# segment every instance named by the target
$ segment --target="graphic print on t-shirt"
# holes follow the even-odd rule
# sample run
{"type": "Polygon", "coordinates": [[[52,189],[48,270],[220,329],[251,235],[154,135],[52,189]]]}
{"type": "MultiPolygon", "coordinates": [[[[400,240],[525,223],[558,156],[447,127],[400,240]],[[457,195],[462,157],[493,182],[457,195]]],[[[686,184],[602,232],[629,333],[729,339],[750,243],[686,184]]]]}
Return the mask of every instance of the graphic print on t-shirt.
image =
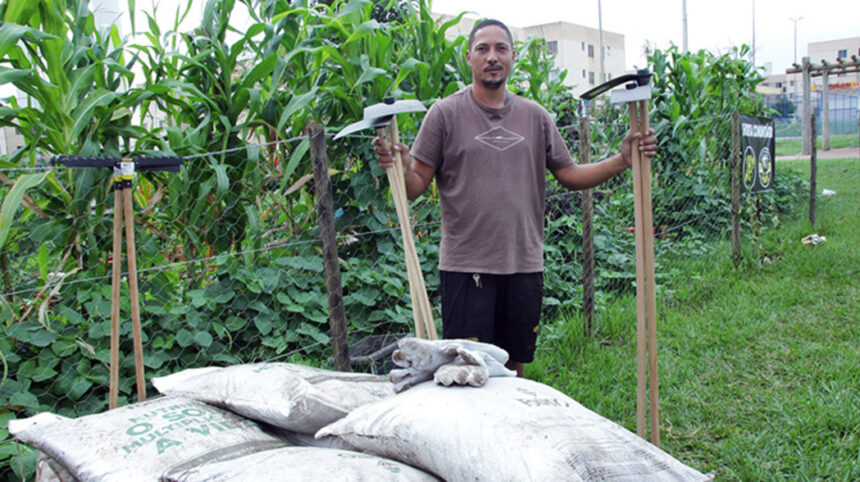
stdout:
{"type": "Polygon", "coordinates": [[[504,151],[524,140],[523,136],[519,135],[500,126],[497,126],[475,137],[475,139],[491,147],[500,151],[504,151]]]}

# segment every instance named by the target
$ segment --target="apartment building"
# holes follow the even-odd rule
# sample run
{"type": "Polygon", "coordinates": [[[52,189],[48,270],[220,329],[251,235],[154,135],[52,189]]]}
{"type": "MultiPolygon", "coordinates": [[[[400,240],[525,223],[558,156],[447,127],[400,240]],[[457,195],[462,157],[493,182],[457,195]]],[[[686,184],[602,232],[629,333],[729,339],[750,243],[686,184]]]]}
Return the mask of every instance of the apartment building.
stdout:
{"type": "MultiPolygon", "coordinates": [[[[806,47],[811,64],[820,66],[824,60],[829,64],[835,64],[839,62],[851,62],[853,57],[860,60],[860,37],[854,37],[841,39],[809,43],[806,47]]],[[[787,74],[780,73],[769,76],[759,87],[759,92],[766,95],[780,95],[799,98],[802,94],[803,84],[802,74],[798,73],[787,74]]],[[[828,79],[831,91],[838,91],[846,93],[855,92],[860,96],[860,71],[850,73],[835,73],[830,75],[828,79]]],[[[812,90],[822,90],[823,77],[813,77],[812,82],[812,90]]]]}
{"type": "MultiPolygon", "coordinates": [[[[532,37],[540,37],[546,40],[549,53],[555,55],[554,60],[557,67],[569,71],[564,83],[571,87],[572,93],[576,96],[607,80],[625,74],[625,54],[624,35],[603,30],[603,68],[601,77],[600,30],[567,22],[555,22],[521,28],[509,26],[515,41],[525,41],[532,37]]],[[[460,35],[467,37],[478,18],[465,16],[446,32],[449,37],[454,38],[460,35]]],[[[433,14],[436,18],[445,22],[454,18],[446,14],[433,14]]]]}

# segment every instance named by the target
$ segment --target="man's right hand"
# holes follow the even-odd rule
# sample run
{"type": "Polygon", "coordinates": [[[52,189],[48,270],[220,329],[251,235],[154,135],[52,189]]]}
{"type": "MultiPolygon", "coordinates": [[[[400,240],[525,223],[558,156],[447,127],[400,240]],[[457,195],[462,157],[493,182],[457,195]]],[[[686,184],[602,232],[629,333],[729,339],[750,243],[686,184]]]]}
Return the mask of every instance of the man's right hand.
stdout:
{"type": "Polygon", "coordinates": [[[392,150],[383,139],[377,136],[374,140],[374,152],[376,153],[380,166],[386,171],[389,169],[394,167],[395,160],[394,151],[400,152],[404,170],[408,170],[410,168],[411,158],[409,147],[401,143],[395,145],[392,150]]]}
{"type": "Polygon", "coordinates": [[[387,146],[387,142],[377,136],[374,140],[374,151],[377,156],[379,164],[386,171],[394,167],[395,160],[394,152],[399,152],[401,155],[403,171],[407,197],[409,200],[413,200],[422,194],[427,188],[431,182],[435,173],[433,168],[419,160],[414,160],[410,152],[410,148],[403,144],[399,143],[394,146],[393,150],[387,146]]]}

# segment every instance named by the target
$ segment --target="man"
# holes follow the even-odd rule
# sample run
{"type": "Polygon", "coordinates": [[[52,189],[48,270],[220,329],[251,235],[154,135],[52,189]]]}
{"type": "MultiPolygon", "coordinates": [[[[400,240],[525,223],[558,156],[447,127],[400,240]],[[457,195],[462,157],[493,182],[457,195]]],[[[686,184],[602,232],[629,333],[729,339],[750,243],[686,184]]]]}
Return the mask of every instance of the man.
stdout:
{"type": "MultiPolygon", "coordinates": [[[[442,216],[442,234],[439,265],[441,282],[443,337],[473,339],[497,345],[508,351],[510,358],[507,367],[522,377],[524,364],[532,361],[535,349],[543,290],[543,233],[546,168],[566,188],[574,190],[591,188],[628,169],[632,164],[630,151],[635,143],[643,155],[652,156],[656,153],[656,140],[651,129],[645,137],[633,132],[623,139],[621,153],[594,164],[582,165],[575,164],[558,130],[546,110],[537,103],[509,93],[505,83],[515,60],[511,33],[503,23],[489,18],[478,23],[471,32],[466,58],[472,70],[473,81],[471,85],[433,105],[426,115],[412,149],[401,144],[392,147],[403,156],[406,191],[410,200],[423,194],[435,176],[439,193],[442,216]]],[[[393,152],[377,137],[375,148],[381,167],[393,166],[393,152]]]]}

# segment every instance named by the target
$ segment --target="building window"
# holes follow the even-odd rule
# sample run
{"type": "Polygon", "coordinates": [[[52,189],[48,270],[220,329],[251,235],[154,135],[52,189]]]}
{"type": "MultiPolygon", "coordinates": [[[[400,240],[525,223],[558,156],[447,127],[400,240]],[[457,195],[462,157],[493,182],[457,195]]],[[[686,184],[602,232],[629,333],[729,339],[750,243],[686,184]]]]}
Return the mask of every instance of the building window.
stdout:
{"type": "Polygon", "coordinates": [[[588,57],[590,58],[594,58],[594,46],[591,44],[589,44],[588,47],[588,57]]]}
{"type": "Polygon", "coordinates": [[[589,84],[593,84],[592,85],[595,83],[595,79],[594,72],[589,72],[588,75],[589,84]]]}
{"type": "Polygon", "coordinates": [[[586,70],[584,69],[582,69],[582,78],[585,79],[586,77],[586,70]]]}
{"type": "Polygon", "coordinates": [[[838,51],[837,59],[838,58],[846,58],[848,57],[847,53],[847,49],[842,49],[838,51]]]}
{"type": "Polygon", "coordinates": [[[581,50],[584,51],[586,47],[584,46],[586,45],[585,42],[582,42],[581,45],[581,50]]]}
{"type": "Polygon", "coordinates": [[[550,55],[557,55],[558,53],[558,41],[552,40],[554,41],[549,41],[547,44],[547,54],[550,55]]]}
{"type": "Polygon", "coordinates": [[[611,47],[607,46],[606,49],[606,56],[610,56],[611,54],[611,47]]]}
{"type": "Polygon", "coordinates": [[[612,78],[612,74],[610,73],[605,74],[607,75],[607,80],[611,80],[612,78]]]}

